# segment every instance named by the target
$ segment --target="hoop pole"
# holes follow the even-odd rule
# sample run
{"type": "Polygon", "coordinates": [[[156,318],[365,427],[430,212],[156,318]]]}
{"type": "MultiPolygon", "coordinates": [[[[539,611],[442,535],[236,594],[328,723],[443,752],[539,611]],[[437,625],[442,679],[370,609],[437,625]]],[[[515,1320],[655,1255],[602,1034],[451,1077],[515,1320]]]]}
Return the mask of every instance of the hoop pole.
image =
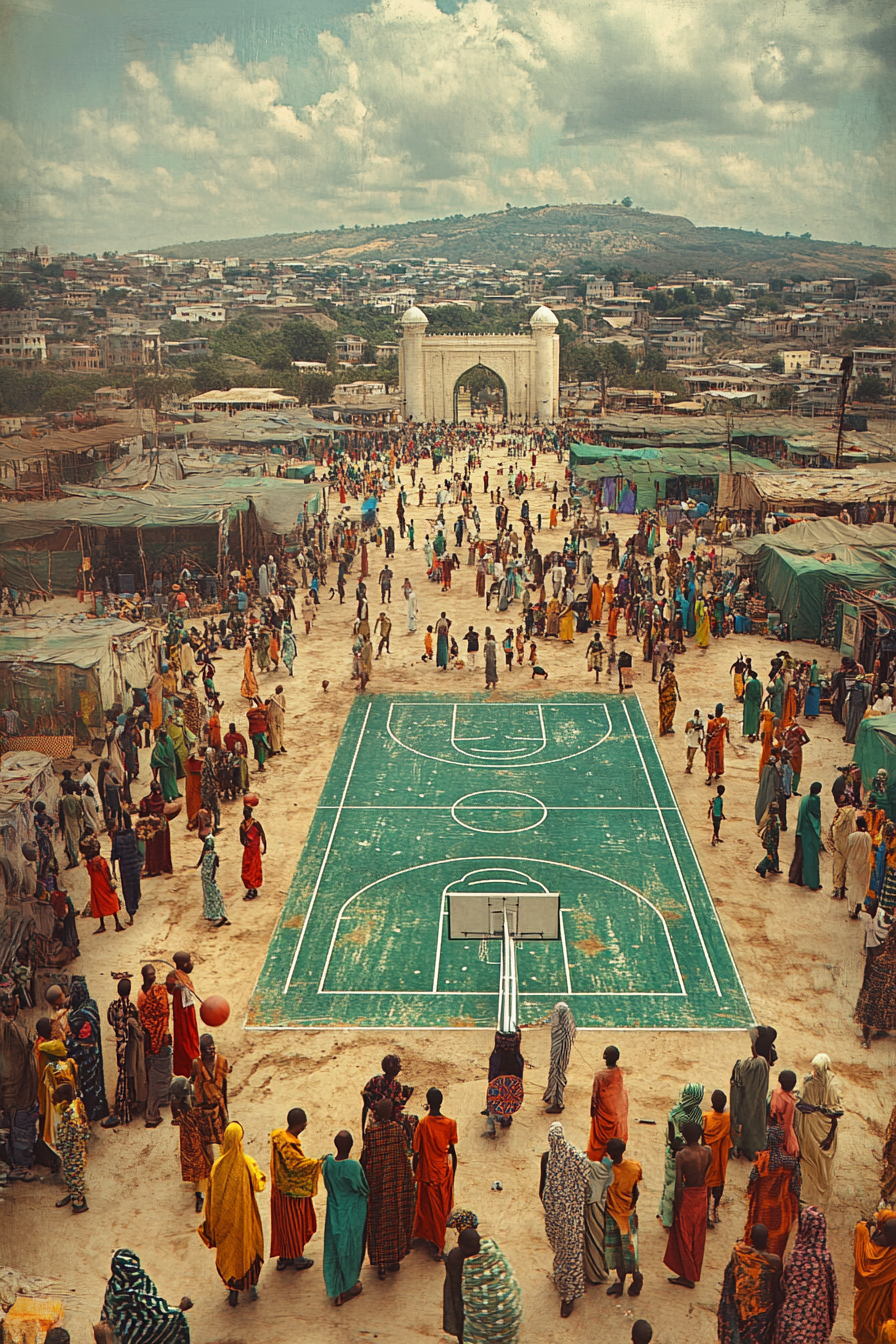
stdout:
{"type": "Polygon", "coordinates": [[[517,1002],[517,977],[515,953],[515,945],[506,908],[503,917],[502,954],[499,993],[499,1009],[498,1014],[499,1032],[511,1034],[516,1032],[518,1015],[517,1002]]]}

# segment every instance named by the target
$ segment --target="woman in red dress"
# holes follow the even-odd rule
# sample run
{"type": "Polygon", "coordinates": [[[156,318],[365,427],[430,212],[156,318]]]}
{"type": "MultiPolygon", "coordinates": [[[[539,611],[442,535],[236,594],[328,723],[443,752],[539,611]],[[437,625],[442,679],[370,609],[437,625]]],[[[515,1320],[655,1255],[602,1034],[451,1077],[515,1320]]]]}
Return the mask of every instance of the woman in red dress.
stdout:
{"type": "Polygon", "coordinates": [[[113,916],[116,931],[123,931],[124,927],[118,919],[119,903],[118,892],[112,883],[109,863],[101,856],[99,841],[90,838],[81,846],[90,880],[91,893],[90,902],[92,916],[99,918],[99,926],[93,933],[98,934],[105,932],[105,917],[113,916]]]}
{"type": "Polygon", "coordinates": [[[142,828],[138,825],[138,833],[145,849],[144,871],[142,876],[149,877],[173,872],[169,826],[165,815],[165,803],[160,784],[154,780],[151,784],[149,794],[142,799],[139,805],[139,814],[141,818],[157,818],[161,824],[151,835],[141,834],[142,828]]]}
{"type": "Polygon", "coordinates": [[[266,837],[260,823],[253,818],[252,807],[244,805],[239,834],[243,852],[241,876],[246,890],[244,900],[254,900],[258,895],[258,888],[263,884],[263,871],[261,857],[266,851],[266,837]]]}
{"type": "Polygon", "coordinates": [[[202,757],[192,754],[188,757],[185,764],[185,788],[188,831],[195,829],[197,815],[202,805],[201,796],[201,783],[200,778],[203,765],[202,757]]]}

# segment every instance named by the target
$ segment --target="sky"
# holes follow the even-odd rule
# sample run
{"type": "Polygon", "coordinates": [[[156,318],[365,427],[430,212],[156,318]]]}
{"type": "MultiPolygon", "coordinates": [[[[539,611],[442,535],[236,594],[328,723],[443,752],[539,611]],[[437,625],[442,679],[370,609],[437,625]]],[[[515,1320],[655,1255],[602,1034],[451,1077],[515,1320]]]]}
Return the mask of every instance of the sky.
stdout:
{"type": "Polygon", "coordinates": [[[0,245],[98,252],[320,228],[400,222],[524,206],[632,199],[646,210],[684,215],[695,223],[896,246],[896,6],[886,0],[390,0],[4,0],[0,22],[0,245]]]}

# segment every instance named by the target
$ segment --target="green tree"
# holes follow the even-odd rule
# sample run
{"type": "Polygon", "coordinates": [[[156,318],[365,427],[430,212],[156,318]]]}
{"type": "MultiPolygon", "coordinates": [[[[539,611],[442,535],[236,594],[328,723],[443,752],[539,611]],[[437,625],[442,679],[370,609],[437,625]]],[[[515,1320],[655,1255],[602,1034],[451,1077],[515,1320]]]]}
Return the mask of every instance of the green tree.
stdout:
{"type": "Polygon", "coordinates": [[[621,204],[627,208],[632,206],[633,202],[631,196],[627,196],[622,199],[621,204]]]}
{"type": "Polygon", "coordinates": [[[233,380],[228,370],[222,363],[209,359],[204,359],[197,364],[194,374],[194,387],[197,394],[218,390],[227,391],[233,386],[233,380]]]}
{"type": "Polygon", "coordinates": [[[784,361],[781,352],[775,352],[771,357],[769,361],[769,367],[771,371],[780,374],[784,374],[784,361]]]}
{"type": "Polygon", "coordinates": [[[731,289],[726,286],[718,286],[714,291],[714,299],[717,305],[721,306],[725,306],[729,304],[733,301],[733,295],[731,289]]]}
{"type": "Polygon", "coordinates": [[[859,401],[880,401],[887,395],[889,388],[883,378],[876,374],[871,374],[860,380],[856,386],[855,399],[859,401]]]}
{"type": "Polygon", "coordinates": [[[872,287],[881,287],[893,285],[893,281],[888,273],[881,271],[876,271],[865,276],[865,283],[872,287]]]}
{"type": "Polygon", "coordinates": [[[794,386],[790,385],[780,385],[773,387],[770,394],[769,405],[770,409],[784,410],[790,408],[792,402],[795,396],[796,390],[794,386]]]}
{"type": "Polygon", "coordinates": [[[11,283],[0,284],[0,310],[19,310],[25,308],[27,301],[26,295],[19,285],[11,283]]]}
{"type": "Polygon", "coordinates": [[[302,318],[297,318],[286,322],[280,329],[279,338],[293,360],[313,360],[326,362],[331,358],[333,351],[332,337],[315,323],[302,318]]]}
{"type": "Polygon", "coordinates": [[[667,366],[667,359],[665,354],[659,347],[650,347],[647,351],[640,365],[641,372],[663,372],[667,366]]]}

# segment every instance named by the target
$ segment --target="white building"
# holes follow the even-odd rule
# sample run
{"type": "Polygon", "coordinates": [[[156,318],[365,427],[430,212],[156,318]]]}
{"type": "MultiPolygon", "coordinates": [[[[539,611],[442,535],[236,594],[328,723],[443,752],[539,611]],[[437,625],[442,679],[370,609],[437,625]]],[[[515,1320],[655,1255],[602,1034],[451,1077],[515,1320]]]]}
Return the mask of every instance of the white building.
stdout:
{"type": "Polygon", "coordinates": [[[46,337],[43,332],[26,331],[18,332],[0,333],[0,364],[12,364],[42,362],[47,359],[46,337]]]}
{"type": "Polygon", "coordinates": [[[210,322],[223,323],[226,319],[226,311],[224,307],[219,305],[198,303],[177,305],[171,311],[171,320],[189,323],[210,322]]]}
{"type": "Polygon", "coordinates": [[[614,283],[607,280],[602,276],[587,282],[586,289],[586,303],[598,303],[615,296],[615,290],[614,283]]]}

